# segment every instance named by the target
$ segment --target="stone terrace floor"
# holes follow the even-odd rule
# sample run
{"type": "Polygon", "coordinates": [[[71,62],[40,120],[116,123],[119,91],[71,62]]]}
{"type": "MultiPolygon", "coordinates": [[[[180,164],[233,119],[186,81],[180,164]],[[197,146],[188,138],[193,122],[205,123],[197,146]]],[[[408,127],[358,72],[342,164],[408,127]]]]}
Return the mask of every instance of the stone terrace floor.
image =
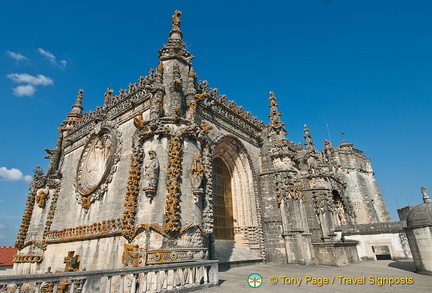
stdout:
{"type": "Polygon", "coordinates": [[[279,292],[362,292],[366,293],[375,292],[427,292],[432,293],[432,276],[414,273],[414,265],[412,261],[403,261],[381,260],[379,261],[366,261],[357,263],[342,267],[312,266],[273,264],[261,264],[223,269],[219,273],[219,286],[206,289],[203,289],[207,292],[232,292],[236,293],[245,292],[270,292],[274,293],[279,292]],[[253,273],[261,274],[262,279],[262,283],[260,287],[256,288],[251,288],[248,284],[248,276],[253,273]],[[400,281],[410,277],[414,284],[394,284],[390,286],[387,284],[378,285],[379,279],[376,278],[387,278],[387,281],[400,281]],[[319,279],[311,278],[328,278],[329,283],[318,287],[319,279]],[[348,284],[360,279],[365,281],[365,284],[348,284]],[[292,284],[294,278],[301,279],[300,285],[292,284]],[[273,275],[277,278],[272,278],[273,282],[277,280],[277,284],[271,284],[270,279],[273,275]],[[285,276],[291,279],[285,279],[286,284],[284,284],[281,276],[285,276]],[[376,284],[368,284],[374,280],[376,284]],[[308,279],[308,283],[304,282],[308,279]],[[316,284],[311,284],[315,281],[316,284]]]}

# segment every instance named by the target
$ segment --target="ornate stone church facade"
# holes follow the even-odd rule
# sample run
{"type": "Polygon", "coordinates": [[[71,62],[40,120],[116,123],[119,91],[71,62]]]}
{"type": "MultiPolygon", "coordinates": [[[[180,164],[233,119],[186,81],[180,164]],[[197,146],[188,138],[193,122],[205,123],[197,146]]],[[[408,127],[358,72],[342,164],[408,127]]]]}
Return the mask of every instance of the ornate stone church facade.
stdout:
{"type": "Polygon", "coordinates": [[[370,160],[351,144],[344,142],[336,147],[326,140],[324,150],[317,150],[306,125],[303,143],[297,144],[288,139],[275,94],[269,93],[269,124],[264,123],[204,81],[199,81],[191,63],[193,56],[186,49],[180,29],[180,11],[175,12],[168,40],[159,53],[158,67],[114,96],[112,89],[106,91],[103,105],[84,114],[82,105],[83,91],[79,91],[76,101],[60,128],[58,139],[53,149],[46,149],[50,162],[46,173],[37,167],[32,181],[16,246],[19,252],[15,259],[16,274],[40,273],[69,270],[94,270],[190,262],[205,259],[217,259],[221,262],[252,262],[257,261],[341,265],[359,260],[358,242],[343,236],[344,227],[387,223],[391,220],[374,175],[370,160]]]}

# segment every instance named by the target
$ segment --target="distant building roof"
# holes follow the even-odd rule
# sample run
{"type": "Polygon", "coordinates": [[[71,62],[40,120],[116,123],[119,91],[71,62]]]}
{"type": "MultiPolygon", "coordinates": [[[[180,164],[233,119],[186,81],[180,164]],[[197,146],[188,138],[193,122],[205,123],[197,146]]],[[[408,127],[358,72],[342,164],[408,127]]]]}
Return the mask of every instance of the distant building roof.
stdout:
{"type": "Polygon", "coordinates": [[[13,257],[17,254],[17,250],[15,247],[11,246],[0,246],[0,267],[3,266],[9,266],[13,265],[13,257]]]}

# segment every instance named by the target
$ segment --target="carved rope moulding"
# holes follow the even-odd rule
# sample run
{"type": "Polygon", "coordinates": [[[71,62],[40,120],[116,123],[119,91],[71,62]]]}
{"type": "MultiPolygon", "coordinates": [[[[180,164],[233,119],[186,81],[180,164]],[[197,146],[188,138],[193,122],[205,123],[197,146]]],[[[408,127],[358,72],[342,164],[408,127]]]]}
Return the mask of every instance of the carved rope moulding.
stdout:
{"type": "Polygon", "coordinates": [[[116,130],[106,127],[102,127],[98,130],[95,130],[93,134],[90,137],[85,146],[78,165],[76,183],[76,190],[78,194],[78,199],[83,207],[84,208],[89,208],[90,204],[101,197],[107,190],[108,185],[111,181],[116,169],[116,165],[120,158],[121,148],[120,133],[116,130]]]}

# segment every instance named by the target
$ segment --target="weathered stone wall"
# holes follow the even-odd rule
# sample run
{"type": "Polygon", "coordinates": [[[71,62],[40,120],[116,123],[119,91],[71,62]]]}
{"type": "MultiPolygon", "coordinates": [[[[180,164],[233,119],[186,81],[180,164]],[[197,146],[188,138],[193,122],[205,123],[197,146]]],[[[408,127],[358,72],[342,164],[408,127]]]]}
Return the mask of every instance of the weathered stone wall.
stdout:
{"type": "Polygon", "coordinates": [[[314,247],[315,264],[320,265],[339,266],[343,266],[355,262],[359,260],[356,248],[356,241],[340,243],[326,243],[314,244],[313,249],[314,247]]]}
{"type": "Polygon", "coordinates": [[[266,249],[267,261],[272,262],[287,262],[287,258],[285,248],[285,242],[282,235],[284,234],[281,215],[279,205],[277,201],[274,171],[273,162],[269,155],[269,150],[266,144],[264,144],[261,150],[261,163],[260,186],[260,192],[262,200],[262,207],[264,239],[266,249]]]}
{"type": "Polygon", "coordinates": [[[353,149],[353,144],[341,144],[341,145],[333,148],[336,161],[340,164],[346,178],[346,186],[345,195],[348,196],[352,203],[355,215],[355,224],[362,224],[392,221],[389,214],[378,185],[374,177],[374,173],[369,158],[361,154],[362,152],[354,148],[353,149]]]}

